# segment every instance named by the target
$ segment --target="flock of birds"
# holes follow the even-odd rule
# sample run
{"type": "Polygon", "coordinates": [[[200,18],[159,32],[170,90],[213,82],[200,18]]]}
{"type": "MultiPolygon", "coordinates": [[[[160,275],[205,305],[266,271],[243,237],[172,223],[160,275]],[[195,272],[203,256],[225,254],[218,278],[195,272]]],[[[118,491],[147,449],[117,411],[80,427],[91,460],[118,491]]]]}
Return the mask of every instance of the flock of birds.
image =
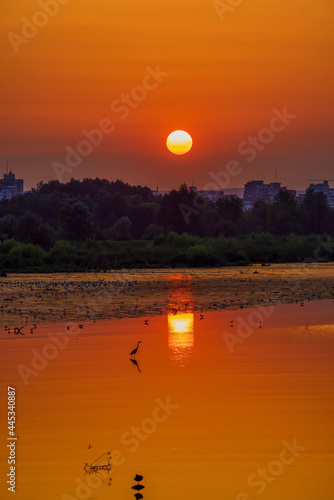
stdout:
{"type": "MultiPolygon", "coordinates": [[[[16,327],[22,331],[22,324],[26,327],[24,331],[31,325],[56,321],[94,321],[98,319],[133,317],[164,314],[170,310],[174,298],[175,311],[180,311],[177,296],[185,293],[193,297],[192,301],[198,304],[192,307],[194,313],[202,310],[249,307],[256,304],[275,303],[283,300],[301,302],[308,300],[333,297],[333,287],[324,282],[319,282],[313,290],[308,286],[301,287],[291,295],[291,283],[285,278],[261,278],[261,274],[254,270],[260,277],[239,278],[239,275],[228,277],[211,277],[209,281],[204,276],[203,281],[186,276],[176,279],[168,274],[155,279],[139,275],[136,280],[131,273],[127,275],[120,273],[115,280],[108,276],[96,280],[94,274],[91,279],[56,279],[47,277],[42,279],[13,279],[9,277],[0,280],[0,313],[3,322],[20,324],[16,327]],[[246,282],[241,288],[237,286],[235,279],[237,277],[239,283],[246,282]]],[[[20,331],[15,330],[14,334],[21,335],[20,331]]],[[[30,326],[31,331],[36,327],[30,326]]]]}

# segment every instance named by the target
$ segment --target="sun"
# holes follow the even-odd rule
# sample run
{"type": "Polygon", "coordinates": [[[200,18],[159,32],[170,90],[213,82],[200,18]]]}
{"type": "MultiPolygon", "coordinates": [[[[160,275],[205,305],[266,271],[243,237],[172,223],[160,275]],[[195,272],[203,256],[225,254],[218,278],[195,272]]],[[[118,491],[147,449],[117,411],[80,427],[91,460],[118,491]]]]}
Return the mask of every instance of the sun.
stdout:
{"type": "Polygon", "coordinates": [[[166,144],[169,151],[176,155],[183,155],[189,152],[192,147],[193,142],[191,137],[186,131],[181,130],[174,131],[167,137],[166,144]]]}

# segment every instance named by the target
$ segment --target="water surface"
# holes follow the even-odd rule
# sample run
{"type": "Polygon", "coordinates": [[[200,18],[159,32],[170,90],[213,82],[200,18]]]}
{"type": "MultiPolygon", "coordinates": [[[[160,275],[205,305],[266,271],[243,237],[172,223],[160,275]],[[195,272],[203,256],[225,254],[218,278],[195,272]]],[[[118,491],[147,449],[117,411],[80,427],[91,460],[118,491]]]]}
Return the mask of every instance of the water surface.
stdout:
{"type": "MultiPolygon", "coordinates": [[[[6,401],[7,385],[15,386],[17,394],[17,500],[48,500],[81,498],[122,500],[134,498],[134,474],[144,475],[142,494],[145,500],[194,499],[277,499],[333,500],[334,406],[333,361],[334,347],[333,300],[276,306],[272,309],[226,310],[219,312],[192,313],[192,292],[184,290],[169,295],[169,313],[149,318],[148,325],[140,318],[83,322],[82,330],[75,323],[67,331],[65,322],[38,326],[34,333],[14,336],[1,329],[1,400],[6,401]],[[99,471],[98,476],[85,474],[84,463],[90,464],[102,454],[110,451],[114,462],[111,472],[99,471]],[[301,450],[292,462],[283,466],[277,464],[285,442],[293,445],[294,439],[301,450]],[[50,348],[50,334],[69,337],[66,348],[50,348]],[[270,482],[258,479],[258,470],[268,468],[277,475],[269,475],[270,482]],[[129,352],[136,347],[138,340],[142,340],[136,358],[136,363],[130,361],[129,352]],[[43,360],[36,361],[36,353],[49,357],[43,368],[43,360]],[[90,490],[76,490],[78,484],[88,484],[90,490]],[[35,370],[28,374],[22,366],[35,370]],[[253,475],[253,486],[248,483],[248,478],[253,475]]],[[[1,498],[11,498],[4,485],[7,450],[1,445],[1,498]]],[[[2,435],[6,435],[6,419],[2,411],[0,423],[2,435]]]]}

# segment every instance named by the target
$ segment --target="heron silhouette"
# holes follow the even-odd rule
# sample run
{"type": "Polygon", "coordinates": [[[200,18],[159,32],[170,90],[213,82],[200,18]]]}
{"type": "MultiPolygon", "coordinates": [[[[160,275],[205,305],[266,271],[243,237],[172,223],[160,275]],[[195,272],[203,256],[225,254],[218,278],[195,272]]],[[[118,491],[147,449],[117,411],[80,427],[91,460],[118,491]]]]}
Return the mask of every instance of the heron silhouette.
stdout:
{"type": "Polygon", "coordinates": [[[143,341],[138,341],[137,347],[133,350],[130,352],[130,356],[135,356],[138,350],[140,342],[141,344],[142,342],[143,341]]]}

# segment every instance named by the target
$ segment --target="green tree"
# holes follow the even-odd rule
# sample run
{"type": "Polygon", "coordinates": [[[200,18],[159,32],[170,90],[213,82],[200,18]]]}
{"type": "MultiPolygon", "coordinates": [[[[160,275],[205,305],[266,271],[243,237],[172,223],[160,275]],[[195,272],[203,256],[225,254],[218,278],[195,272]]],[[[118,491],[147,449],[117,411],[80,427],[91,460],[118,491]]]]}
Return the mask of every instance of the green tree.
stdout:
{"type": "Polygon", "coordinates": [[[117,220],[112,229],[113,238],[117,240],[123,240],[121,241],[129,240],[132,238],[131,231],[132,224],[129,218],[127,217],[121,217],[121,218],[117,220]]]}
{"type": "Polygon", "coordinates": [[[98,194],[96,200],[94,204],[93,213],[93,217],[96,229],[99,231],[109,228],[115,221],[114,208],[114,203],[110,194],[105,190],[101,190],[98,194]]]}
{"type": "Polygon", "coordinates": [[[70,240],[82,241],[91,236],[92,236],[94,226],[92,217],[86,205],[79,201],[71,200],[64,203],[61,207],[58,218],[59,230],[63,237],[70,240]]]}
{"type": "Polygon", "coordinates": [[[196,192],[192,190],[189,190],[186,184],[181,184],[179,190],[173,190],[168,194],[161,198],[158,216],[158,222],[162,224],[167,231],[175,231],[180,234],[184,232],[195,234],[197,230],[198,217],[208,201],[198,196],[196,192]]]}
{"type": "Polygon", "coordinates": [[[14,246],[9,252],[8,256],[13,266],[18,267],[34,266],[42,264],[47,254],[40,246],[31,244],[32,243],[26,244],[21,243],[21,244],[14,246]]]}
{"type": "Polygon", "coordinates": [[[272,230],[275,234],[282,235],[293,233],[300,233],[299,215],[298,211],[297,202],[294,196],[290,192],[286,190],[280,189],[277,195],[275,196],[273,204],[272,225],[272,230]]]}
{"type": "Polygon", "coordinates": [[[15,239],[22,242],[26,243],[39,244],[39,229],[42,223],[42,218],[28,210],[25,214],[18,218],[15,233],[15,239]]]}
{"type": "Polygon", "coordinates": [[[16,231],[17,223],[15,216],[11,215],[5,215],[4,217],[0,218],[0,238],[2,239],[6,239],[11,238],[15,235],[16,231]]]}
{"type": "Polygon", "coordinates": [[[219,217],[219,233],[225,236],[232,236],[236,235],[240,232],[241,222],[243,214],[242,209],[243,204],[242,200],[235,196],[230,197],[232,198],[220,198],[216,203],[216,207],[218,211],[219,217]]]}
{"type": "Polygon", "coordinates": [[[301,204],[301,214],[304,234],[312,234],[310,233],[321,234],[331,231],[331,214],[326,195],[322,192],[315,192],[314,189],[308,189],[301,204]]]}

